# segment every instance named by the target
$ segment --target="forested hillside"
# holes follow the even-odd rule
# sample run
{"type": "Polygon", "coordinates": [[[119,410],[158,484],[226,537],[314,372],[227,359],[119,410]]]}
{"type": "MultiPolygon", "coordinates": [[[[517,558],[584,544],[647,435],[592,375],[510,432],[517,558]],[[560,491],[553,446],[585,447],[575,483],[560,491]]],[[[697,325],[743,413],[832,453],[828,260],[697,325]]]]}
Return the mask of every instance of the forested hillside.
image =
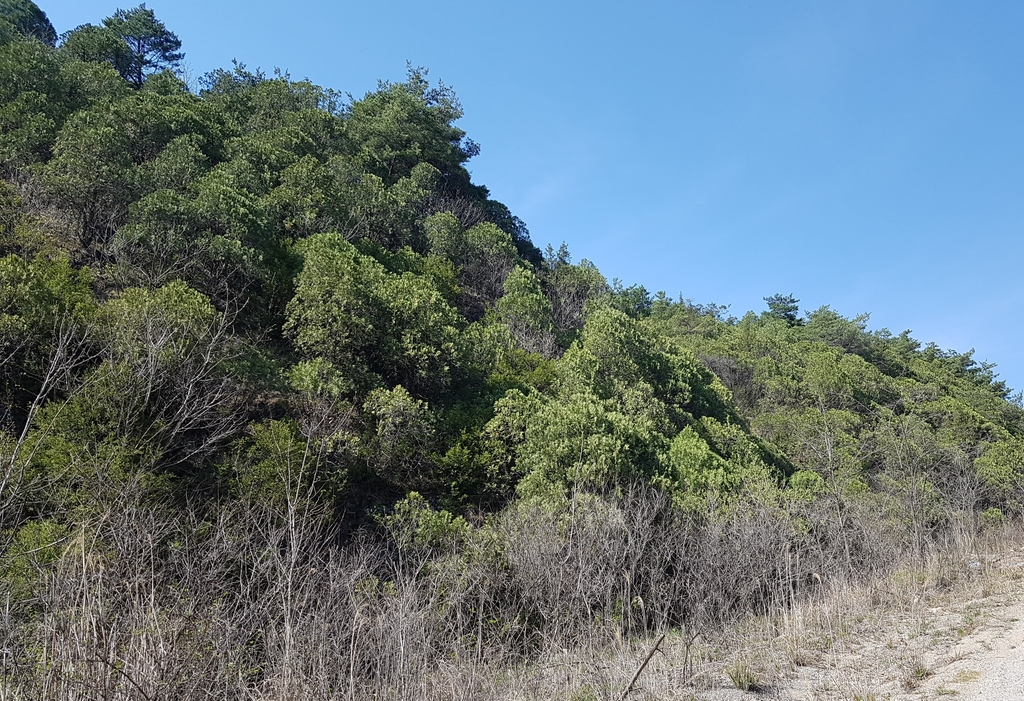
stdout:
{"type": "Polygon", "coordinates": [[[454,698],[439,690],[457,670],[503,670],[553,649],[570,649],[668,629],[706,631],[736,615],[775,605],[826,576],[859,577],[1021,514],[1024,497],[1024,409],[984,363],[820,309],[802,314],[793,296],[769,296],[766,311],[733,318],[726,309],[608,281],[592,263],[532,242],[525,224],[470,177],[465,164],[480,150],[456,124],[463,112],[453,91],[418,68],[358,99],[279,73],[267,75],[238,63],[188,86],[177,75],[182,43],[145,5],[60,34],[30,0],[0,0],[0,688],[16,698],[454,698]]]}

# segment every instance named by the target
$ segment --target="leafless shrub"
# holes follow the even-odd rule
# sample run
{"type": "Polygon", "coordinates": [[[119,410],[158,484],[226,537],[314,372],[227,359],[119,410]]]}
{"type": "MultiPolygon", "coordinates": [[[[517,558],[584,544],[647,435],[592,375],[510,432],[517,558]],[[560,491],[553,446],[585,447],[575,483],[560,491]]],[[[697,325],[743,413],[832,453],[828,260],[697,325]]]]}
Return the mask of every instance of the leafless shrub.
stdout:
{"type": "Polygon", "coordinates": [[[849,577],[845,547],[852,543],[854,567],[863,567],[887,547],[891,563],[901,548],[872,518],[873,510],[850,508],[844,526],[827,523],[835,513],[828,502],[806,504],[798,517],[752,494],[730,505],[709,500],[704,508],[681,510],[657,490],[635,486],[614,497],[576,493],[566,506],[518,503],[482,526],[457,529],[428,541],[407,540],[363,529],[343,542],[334,534],[315,500],[297,496],[275,506],[242,496],[226,502],[153,505],[142,479],[118,482],[99,471],[88,517],[80,520],[30,601],[0,591],[0,646],[6,686],[25,699],[232,699],[495,698],[500,690],[499,672],[531,660],[617,649],[630,640],[670,630],[680,630],[686,651],[696,638],[713,639],[723,627],[752,613],[770,613],[825,596],[828,581],[849,577]],[[845,543],[834,529],[848,530],[845,543]]]}
{"type": "Polygon", "coordinates": [[[528,321],[516,319],[510,319],[507,323],[509,331],[519,346],[529,352],[538,354],[549,359],[557,357],[559,350],[555,334],[548,328],[540,328],[528,321]]]}
{"type": "Polygon", "coordinates": [[[464,197],[438,194],[430,198],[425,207],[425,211],[428,216],[440,212],[447,212],[454,215],[464,229],[468,229],[481,223],[491,220],[486,211],[478,203],[464,197]]]}
{"type": "Polygon", "coordinates": [[[700,359],[710,370],[716,374],[731,392],[738,406],[745,411],[752,411],[757,405],[762,396],[763,392],[756,381],[754,368],[749,364],[741,362],[727,356],[715,355],[703,355],[700,359]]]}

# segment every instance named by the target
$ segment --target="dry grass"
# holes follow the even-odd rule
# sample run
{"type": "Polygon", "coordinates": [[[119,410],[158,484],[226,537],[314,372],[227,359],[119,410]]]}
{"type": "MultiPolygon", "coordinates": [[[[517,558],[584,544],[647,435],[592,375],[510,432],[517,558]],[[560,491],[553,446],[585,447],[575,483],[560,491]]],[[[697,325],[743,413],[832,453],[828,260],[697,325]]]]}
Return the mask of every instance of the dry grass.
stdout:
{"type": "MultiPolygon", "coordinates": [[[[658,634],[667,633],[665,642],[644,671],[629,699],[712,698],[738,689],[770,691],[805,683],[821,697],[865,698],[921,679],[930,640],[978,625],[985,615],[983,602],[936,615],[932,610],[1005,592],[1016,583],[1000,568],[1002,554],[1020,545],[1009,528],[982,538],[937,543],[918,564],[894,570],[896,550],[874,560],[869,577],[842,567],[847,543],[808,540],[792,529],[788,516],[755,501],[730,511],[680,512],[654,491],[638,490],[616,500],[579,495],[569,511],[527,506],[511,509],[484,526],[423,541],[398,541],[362,532],[343,544],[322,528],[323,520],[300,501],[282,513],[245,502],[212,510],[147,506],[123,488],[116,500],[70,535],[54,564],[38,568],[33,597],[18,602],[9,591],[0,613],[0,699],[406,699],[617,700],[658,634]]],[[[854,545],[871,558],[878,541],[854,545]]],[[[877,536],[866,523],[860,531],[866,540],[877,536]]]]}
{"type": "MultiPolygon", "coordinates": [[[[972,543],[973,550],[953,554],[933,552],[921,565],[858,582],[834,580],[790,608],[763,615],[752,614],[698,639],[688,650],[690,665],[683,669],[684,642],[679,634],[669,637],[664,656],[657,656],[646,671],[636,699],[732,699],[730,689],[760,689],[770,697],[784,691],[795,698],[861,700],[892,698],[930,678],[935,664],[948,664],[949,631],[970,620],[975,627],[984,625],[988,610],[1014,592],[1020,593],[1024,544],[1019,529],[1009,527],[972,543]],[[970,569],[969,563],[981,558],[988,564],[982,572],[970,569]]],[[[638,643],[635,650],[614,651],[585,662],[579,655],[573,663],[564,663],[557,668],[566,673],[563,680],[544,667],[532,667],[502,691],[501,699],[573,699],[573,690],[614,689],[608,678],[625,678],[644,646],[638,643]]],[[[955,681],[964,682],[972,678],[963,674],[955,681]]],[[[593,698],[618,698],[611,693],[593,698]]]]}

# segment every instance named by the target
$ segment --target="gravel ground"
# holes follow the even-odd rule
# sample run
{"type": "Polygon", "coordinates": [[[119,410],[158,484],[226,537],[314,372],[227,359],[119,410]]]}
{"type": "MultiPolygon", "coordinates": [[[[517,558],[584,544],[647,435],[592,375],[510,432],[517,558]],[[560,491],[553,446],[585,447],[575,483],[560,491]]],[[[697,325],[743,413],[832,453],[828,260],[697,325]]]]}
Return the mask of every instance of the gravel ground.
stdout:
{"type": "MultiPolygon", "coordinates": [[[[669,638],[650,661],[627,700],[632,701],[926,701],[953,699],[996,701],[1024,701],[1024,549],[1019,541],[1006,552],[960,563],[958,571],[940,569],[934,578],[915,572],[898,573],[868,586],[823,592],[817,602],[801,605],[789,613],[786,620],[754,618],[715,638],[696,642],[691,659],[681,638],[669,638]],[[739,691],[736,680],[745,669],[755,681],[750,691],[739,691]]],[[[650,648],[650,641],[589,660],[568,654],[537,667],[507,698],[522,701],[593,701],[619,699],[622,689],[650,648]]]]}
{"type": "Polygon", "coordinates": [[[970,600],[953,597],[915,604],[910,611],[873,611],[848,628],[839,645],[815,660],[782,673],[769,685],[755,692],[741,692],[729,687],[728,680],[718,679],[717,688],[667,694],[655,692],[636,696],[644,701],[656,698],[701,701],[777,700],[782,701],[933,701],[939,699],[960,699],[974,701],[1024,701],[1024,557],[1018,552],[1002,564],[999,589],[970,600]]]}
{"type": "Polygon", "coordinates": [[[921,693],[910,698],[929,699],[942,697],[982,701],[1024,701],[1024,603],[1018,602],[994,607],[991,618],[982,629],[961,641],[945,665],[940,659],[934,675],[922,684],[921,693]]]}

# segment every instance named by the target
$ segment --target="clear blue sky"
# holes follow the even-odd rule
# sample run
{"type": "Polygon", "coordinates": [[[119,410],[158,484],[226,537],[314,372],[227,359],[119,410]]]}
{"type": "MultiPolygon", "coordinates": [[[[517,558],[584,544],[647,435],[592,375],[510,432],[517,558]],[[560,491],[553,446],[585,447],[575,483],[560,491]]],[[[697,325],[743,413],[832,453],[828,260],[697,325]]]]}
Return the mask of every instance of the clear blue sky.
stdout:
{"type": "MultiPolygon", "coordinates": [[[[183,40],[187,67],[196,76],[237,59],[252,67],[275,68],[360,97],[382,79],[401,80],[407,59],[455,88],[467,112],[460,124],[483,149],[470,165],[474,178],[525,220],[537,245],[566,241],[576,258],[592,259],[607,276],[707,302],[730,304],[734,314],[763,309],[763,296],[793,292],[805,310],[827,304],[849,317],[868,310],[871,328],[911,329],[915,337],[995,362],[1002,378],[1015,388],[1024,388],[1024,288],[1019,281],[1024,255],[1024,5],[1018,2],[657,2],[368,2],[151,0],[148,5],[183,40]]],[[[59,32],[110,15],[118,4],[98,0],[38,0],[59,32]]]]}

